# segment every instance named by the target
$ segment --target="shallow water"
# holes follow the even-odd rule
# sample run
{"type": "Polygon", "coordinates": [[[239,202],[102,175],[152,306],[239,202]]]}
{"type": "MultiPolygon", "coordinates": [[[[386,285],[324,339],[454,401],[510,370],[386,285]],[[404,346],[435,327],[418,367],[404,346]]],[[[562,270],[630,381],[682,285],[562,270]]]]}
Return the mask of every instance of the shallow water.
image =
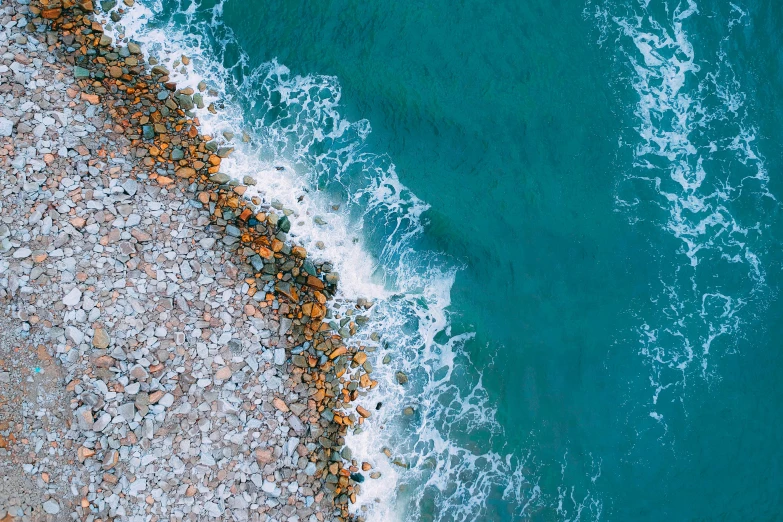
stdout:
{"type": "Polygon", "coordinates": [[[292,232],[309,245],[320,238],[341,272],[344,298],[374,297],[374,317],[359,339],[371,345],[370,331],[381,333],[375,365],[381,391],[362,400],[369,406],[385,403],[366,430],[348,440],[356,455],[379,463],[384,479],[364,482],[362,499],[374,520],[695,520],[774,519],[781,508],[780,379],[779,323],[781,116],[780,4],[773,2],[558,1],[385,3],[350,0],[317,2],[140,2],[131,33],[160,56],[193,55],[196,74],[208,80],[223,104],[219,117],[204,116],[206,129],[244,131],[254,138],[225,168],[233,176],[255,175],[269,199],[279,199],[299,213],[292,232]],[[388,462],[379,450],[386,445],[409,469],[388,462]],[[408,385],[396,384],[397,370],[408,373],[408,385]]]}

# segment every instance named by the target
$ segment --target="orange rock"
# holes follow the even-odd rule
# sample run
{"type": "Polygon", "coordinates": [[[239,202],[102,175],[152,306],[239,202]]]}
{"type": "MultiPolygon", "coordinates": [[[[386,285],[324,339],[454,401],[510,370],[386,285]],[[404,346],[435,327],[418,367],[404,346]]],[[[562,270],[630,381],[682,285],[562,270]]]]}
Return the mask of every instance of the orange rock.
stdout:
{"type": "Polygon", "coordinates": [[[307,285],[316,289],[321,290],[325,288],[325,284],[319,278],[312,275],[307,276],[307,285]]]}
{"type": "Polygon", "coordinates": [[[369,418],[371,415],[371,413],[360,405],[356,405],[356,411],[364,418],[369,418]]]}
{"type": "Polygon", "coordinates": [[[62,9],[58,8],[53,8],[55,9],[44,9],[41,14],[43,18],[48,19],[56,19],[60,17],[62,13],[62,9]]]}
{"type": "Polygon", "coordinates": [[[86,101],[91,104],[96,105],[101,101],[97,95],[93,95],[82,92],[81,95],[81,99],[86,101]]]}
{"type": "Polygon", "coordinates": [[[339,346],[339,347],[334,350],[333,350],[331,354],[329,354],[329,359],[332,360],[343,354],[347,353],[347,350],[345,346],[339,346]]]}
{"type": "Polygon", "coordinates": [[[84,462],[86,459],[95,455],[95,451],[89,448],[83,447],[85,446],[80,446],[78,450],[77,451],[77,455],[80,461],[80,462],[84,462]]]}
{"type": "Polygon", "coordinates": [[[188,167],[182,167],[178,169],[177,168],[176,175],[177,177],[184,178],[188,178],[195,177],[196,173],[195,169],[188,167]]]}
{"type": "Polygon", "coordinates": [[[173,179],[165,176],[160,176],[160,174],[157,178],[158,183],[162,186],[166,186],[171,185],[174,181],[173,179]]]}

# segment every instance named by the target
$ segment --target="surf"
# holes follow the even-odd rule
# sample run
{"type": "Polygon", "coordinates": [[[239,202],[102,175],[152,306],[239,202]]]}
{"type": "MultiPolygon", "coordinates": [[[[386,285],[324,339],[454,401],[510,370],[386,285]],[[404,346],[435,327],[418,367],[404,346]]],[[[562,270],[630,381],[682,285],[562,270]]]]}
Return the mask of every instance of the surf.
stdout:
{"type": "Polygon", "coordinates": [[[676,261],[668,266],[662,261],[658,281],[650,285],[650,306],[644,311],[630,311],[636,318],[636,350],[647,370],[651,393],[644,407],[649,417],[667,430],[667,417],[687,415],[688,396],[693,386],[720,381],[722,358],[740,350],[744,332],[764,308],[768,293],[765,264],[766,244],[764,210],[778,205],[768,188],[769,177],[746,102],[747,96],[733,69],[730,55],[733,32],[747,23],[745,11],[732,3],[723,38],[715,55],[698,47],[698,36],[691,32],[698,18],[705,15],[694,0],[677,3],[648,1],[622,5],[617,3],[589,4],[585,13],[594,20],[600,31],[599,44],[611,51],[622,73],[617,88],[635,91],[629,129],[618,140],[622,153],[630,157],[630,165],[616,184],[616,210],[626,215],[634,227],[645,221],[661,235],[649,239],[659,246],[660,261],[671,257],[676,261]],[[712,274],[727,274],[717,281],[712,274]]]}

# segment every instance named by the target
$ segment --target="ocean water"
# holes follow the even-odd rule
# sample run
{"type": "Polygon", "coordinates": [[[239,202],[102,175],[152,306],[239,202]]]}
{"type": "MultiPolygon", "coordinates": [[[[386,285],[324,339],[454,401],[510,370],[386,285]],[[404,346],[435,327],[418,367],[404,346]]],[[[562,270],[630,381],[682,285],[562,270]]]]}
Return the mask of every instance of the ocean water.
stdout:
{"type": "Polygon", "coordinates": [[[375,300],[371,319],[356,341],[377,348],[373,362],[380,387],[360,400],[369,409],[384,403],[361,433],[348,437],[355,457],[373,462],[383,478],[364,482],[356,511],[378,521],[776,520],[783,511],[783,432],[780,276],[783,56],[779,27],[783,24],[783,4],[770,0],[559,0],[385,2],[365,1],[283,2],[139,0],[113,32],[138,41],[172,68],[181,86],[207,82],[218,113],[199,112],[207,133],[235,132],[238,149],[223,169],[233,177],[255,176],[259,195],[296,211],[291,234],[317,256],[332,260],[342,276],[336,308],[349,307],[358,296],[375,300]],[[183,53],[193,59],[187,68],[177,63],[183,53]],[[409,377],[404,387],[396,381],[399,370],[409,377]]]}

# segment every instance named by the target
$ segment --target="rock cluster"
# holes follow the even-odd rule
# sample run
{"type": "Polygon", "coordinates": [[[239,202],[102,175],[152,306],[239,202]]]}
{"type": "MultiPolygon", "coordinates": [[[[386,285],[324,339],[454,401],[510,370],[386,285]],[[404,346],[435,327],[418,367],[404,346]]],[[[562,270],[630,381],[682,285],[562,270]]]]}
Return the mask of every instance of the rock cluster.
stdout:
{"type": "MultiPolygon", "coordinates": [[[[247,188],[220,171],[221,160],[231,154],[230,143],[201,135],[193,109],[204,104],[199,92],[175,87],[164,67],[144,58],[135,44],[115,45],[92,16],[91,1],[12,2],[0,5],[0,314],[15,318],[11,328],[62,365],[48,374],[59,387],[50,403],[66,403],[71,413],[50,432],[31,421],[33,413],[0,428],[0,460],[25,454],[24,472],[44,483],[26,499],[11,500],[8,489],[0,487],[0,518],[83,520],[345,520],[370,464],[355,462],[344,444],[345,429],[362,423],[372,412],[351,405],[363,390],[376,386],[365,350],[345,342],[358,326],[357,316],[335,317],[328,307],[339,279],[327,262],[312,263],[305,249],[287,240],[291,225],[286,212],[245,195],[247,188]],[[32,439],[35,451],[23,451],[32,439]]],[[[17,369],[7,361],[13,354],[0,351],[0,382],[17,369]]],[[[0,404],[14,401],[5,389],[0,387],[0,404]]],[[[47,402],[36,399],[46,415],[47,402]]],[[[372,305],[362,301],[359,311],[372,305]]]]}

